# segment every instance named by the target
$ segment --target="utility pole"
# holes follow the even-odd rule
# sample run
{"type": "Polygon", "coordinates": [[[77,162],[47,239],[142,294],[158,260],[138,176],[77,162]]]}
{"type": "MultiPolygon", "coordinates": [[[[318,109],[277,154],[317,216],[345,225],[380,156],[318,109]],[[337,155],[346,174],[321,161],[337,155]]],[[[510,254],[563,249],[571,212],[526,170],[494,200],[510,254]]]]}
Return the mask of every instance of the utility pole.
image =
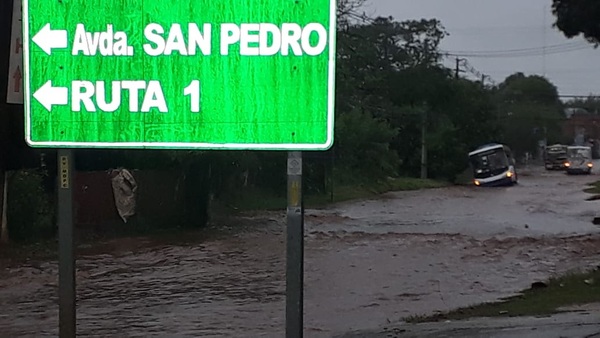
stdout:
{"type": "Polygon", "coordinates": [[[546,25],[547,7],[545,4],[543,11],[543,76],[546,77],[546,53],[546,25]]]}
{"type": "Polygon", "coordinates": [[[427,177],[427,151],[426,136],[427,130],[426,126],[427,122],[427,108],[425,108],[422,113],[422,128],[421,133],[422,131],[421,140],[421,176],[420,174],[421,179],[426,179],[427,177]]]}
{"type": "Polygon", "coordinates": [[[494,86],[494,83],[492,77],[488,75],[482,74],[481,77],[481,83],[483,88],[485,88],[485,81],[486,79],[490,80],[490,85],[494,86]]]}
{"type": "Polygon", "coordinates": [[[460,64],[460,60],[457,56],[456,60],[455,77],[457,79],[459,78],[460,64]]]}
{"type": "Polygon", "coordinates": [[[460,68],[460,62],[462,61],[466,61],[466,59],[460,58],[457,57],[456,60],[455,74],[455,78],[458,79],[459,77],[459,73],[463,71],[460,68]]]}

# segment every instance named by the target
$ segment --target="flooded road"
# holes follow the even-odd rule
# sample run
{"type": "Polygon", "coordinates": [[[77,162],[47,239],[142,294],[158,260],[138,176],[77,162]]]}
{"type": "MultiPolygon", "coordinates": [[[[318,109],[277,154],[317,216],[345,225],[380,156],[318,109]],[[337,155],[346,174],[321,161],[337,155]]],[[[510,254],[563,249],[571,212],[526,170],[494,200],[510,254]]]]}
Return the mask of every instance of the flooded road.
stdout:
{"type": "MultiPolygon", "coordinates": [[[[407,316],[432,313],[509,296],[537,281],[574,268],[596,267],[600,256],[600,228],[591,223],[593,217],[600,214],[600,202],[587,202],[583,188],[600,176],[567,176],[560,172],[547,172],[537,168],[529,176],[522,175],[518,187],[479,189],[472,187],[454,187],[424,191],[391,193],[373,200],[344,203],[323,210],[306,210],[305,277],[305,336],[310,337],[328,337],[349,331],[382,328],[407,316]]],[[[253,229],[225,239],[178,245],[151,246],[132,250],[125,241],[119,249],[104,253],[78,257],[78,335],[97,337],[115,336],[122,337],[162,336],[179,337],[282,337],[284,333],[285,287],[285,215],[281,212],[262,214],[243,221],[256,223],[253,229]]],[[[39,337],[58,335],[57,262],[34,262],[0,272],[0,331],[2,336],[39,337]]]]}
{"type": "MultiPolygon", "coordinates": [[[[440,233],[468,235],[480,238],[487,238],[491,236],[524,236],[567,235],[591,233],[597,233],[600,229],[589,221],[600,214],[598,203],[585,201],[590,195],[583,192],[586,183],[593,182],[600,177],[595,175],[566,175],[562,172],[554,171],[545,171],[541,168],[526,171],[530,176],[521,176],[518,186],[493,188],[459,187],[411,192],[398,192],[387,194],[380,199],[355,203],[340,204],[332,210],[327,210],[326,215],[333,212],[343,218],[347,218],[346,222],[338,224],[324,224],[318,229],[357,231],[380,233],[394,232],[409,233],[440,233]]],[[[317,210],[308,215],[321,215],[317,210]]]]}

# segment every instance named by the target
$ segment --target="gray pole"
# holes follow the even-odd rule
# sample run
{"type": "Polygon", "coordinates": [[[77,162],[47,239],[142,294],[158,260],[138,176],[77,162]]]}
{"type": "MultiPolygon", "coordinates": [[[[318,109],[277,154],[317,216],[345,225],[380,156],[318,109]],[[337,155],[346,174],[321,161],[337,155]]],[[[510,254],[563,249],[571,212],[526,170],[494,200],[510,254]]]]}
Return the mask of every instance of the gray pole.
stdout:
{"type": "Polygon", "coordinates": [[[428,175],[427,170],[427,146],[426,142],[427,130],[426,126],[427,124],[427,112],[425,108],[422,113],[421,146],[421,173],[420,175],[421,179],[426,179],[428,175]]]}
{"type": "Polygon", "coordinates": [[[288,152],[287,170],[288,182],[287,188],[288,192],[287,223],[287,250],[286,283],[286,338],[299,338],[303,337],[303,267],[304,245],[304,214],[302,190],[302,153],[298,151],[288,152]]]}
{"type": "Polygon", "coordinates": [[[334,200],[334,177],[335,159],[335,155],[334,150],[331,150],[331,161],[330,180],[330,186],[331,184],[330,191],[330,200],[333,204],[334,200]]]}
{"type": "Polygon", "coordinates": [[[460,59],[458,58],[456,58],[455,75],[456,80],[457,79],[459,78],[460,66],[460,59]]]}
{"type": "Polygon", "coordinates": [[[60,338],[72,338],[76,336],[76,314],[75,267],[75,263],[73,242],[73,196],[72,192],[73,178],[73,151],[69,149],[60,149],[58,152],[58,163],[59,167],[58,176],[58,217],[59,243],[59,334],[60,338]]]}

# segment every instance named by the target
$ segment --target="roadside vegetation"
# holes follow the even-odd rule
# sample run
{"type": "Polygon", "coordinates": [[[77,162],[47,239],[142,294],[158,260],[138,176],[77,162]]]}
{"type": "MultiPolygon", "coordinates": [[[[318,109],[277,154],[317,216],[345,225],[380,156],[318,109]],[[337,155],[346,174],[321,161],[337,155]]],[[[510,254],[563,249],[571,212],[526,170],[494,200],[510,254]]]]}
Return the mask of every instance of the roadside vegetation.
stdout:
{"type": "Polygon", "coordinates": [[[518,295],[498,302],[488,303],[461,308],[445,313],[436,314],[431,316],[414,316],[404,319],[409,323],[432,322],[450,320],[460,320],[478,317],[499,317],[548,315],[561,312],[563,308],[600,302],[600,268],[594,271],[581,273],[574,273],[558,278],[550,280],[546,283],[537,283],[529,289],[525,290],[518,295]]]}
{"type": "MultiPolygon", "coordinates": [[[[373,198],[385,193],[393,191],[405,191],[438,188],[449,186],[448,182],[429,179],[424,179],[405,177],[400,177],[394,178],[391,177],[377,182],[367,183],[358,183],[336,186],[332,186],[330,191],[316,192],[311,193],[304,196],[304,206],[310,208],[319,208],[334,203],[358,199],[373,198]]],[[[247,190],[243,192],[225,199],[228,203],[228,208],[241,211],[256,210],[280,210],[286,208],[287,202],[285,190],[278,194],[270,194],[259,191],[247,190]]]]}
{"type": "MultiPolygon", "coordinates": [[[[588,184],[588,187],[583,190],[586,193],[590,194],[591,196],[585,199],[588,201],[593,201],[600,200],[600,181],[597,181],[592,183],[588,184]]],[[[594,220],[594,224],[600,224],[600,217],[595,217],[594,220]]]]}
{"type": "Polygon", "coordinates": [[[584,192],[596,195],[600,195],[600,181],[596,181],[588,185],[588,188],[584,189],[584,192]]]}

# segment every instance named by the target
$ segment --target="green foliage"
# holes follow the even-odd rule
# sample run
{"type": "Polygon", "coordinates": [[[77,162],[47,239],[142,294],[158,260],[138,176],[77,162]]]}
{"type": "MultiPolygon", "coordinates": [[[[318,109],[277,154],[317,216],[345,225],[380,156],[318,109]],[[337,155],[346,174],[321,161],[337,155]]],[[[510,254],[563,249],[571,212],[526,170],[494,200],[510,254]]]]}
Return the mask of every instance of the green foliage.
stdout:
{"type": "MultiPolygon", "coordinates": [[[[545,78],[517,73],[508,77],[498,88],[485,88],[478,82],[454,78],[454,72],[442,65],[439,45],[448,32],[437,19],[398,21],[391,17],[370,18],[360,12],[365,0],[338,0],[338,20],[336,74],[335,138],[333,148],[326,152],[304,152],[304,192],[310,195],[324,195],[335,187],[357,185],[374,186],[396,176],[419,177],[421,170],[421,149],[424,140],[426,146],[428,177],[452,181],[463,176],[468,165],[467,153],[480,145],[491,142],[507,143],[519,154],[536,149],[538,140],[547,137],[549,142],[557,142],[560,138],[559,122],[564,118],[556,87],[545,78]]],[[[257,206],[272,199],[279,201],[286,198],[286,152],[236,151],[217,151],[203,152],[175,151],[153,152],[152,157],[143,152],[127,152],[111,153],[121,157],[109,156],[114,162],[127,163],[126,167],[145,167],[155,165],[180,167],[188,181],[201,170],[192,168],[208,168],[208,183],[200,175],[195,183],[198,188],[208,186],[212,195],[218,199],[234,201],[239,194],[255,194],[257,206]]]]}
{"type": "Polygon", "coordinates": [[[518,156],[528,152],[536,153],[537,141],[546,138],[549,144],[560,142],[562,138],[560,124],[564,118],[562,104],[559,99],[556,87],[544,77],[534,75],[526,76],[520,72],[510,76],[500,85],[496,94],[496,103],[498,107],[499,117],[504,131],[503,136],[504,142],[510,145],[518,156]]]}
{"type": "Polygon", "coordinates": [[[584,188],[584,192],[596,195],[599,195],[600,193],[600,181],[598,181],[588,184],[589,187],[585,189],[584,188]]]}
{"type": "Polygon", "coordinates": [[[346,179],[352,181],[352,176],[360,176],[360,181],[385,177],[395,173],[399,164],[398,157],[390,148],[390,143],[397,133],[385,120],[375,118],[369,113],[356,108],[339,116],[336,122],[336,133],[337,137],[336,150],[339,165],[344,168],[346,179]]]}
{"type": "Polygon", "coordinates": [[[572,108],[576,108],[585,109],[589,113],[598,115],[600,112],[600,99],[591,95],[590,97],[584,99],[578,98],[572,99],[566,102],[565,103],[565,107],[572,108]]]}
{"type": "Polygon", "coordinates": [[[504,82],[499,85],[498,97],[506,103],[532,102],[549,105],[555,105],[560,103],[557,89],[549,80],[542,76],[536,75],[525,76],[524,74],[519,72],[507,77],[504,82]]]}
{"type": "Polygon", "coordinates": [[[393,100],[401,108],[392,113],[392,125],[401,130],[391,146],[398,152],[402,162],[401,174],[416,175],[420,169],[421,130],[424,123],[426,127],[426,141],[428,153],[428,171],[430,177],[435,178],[452,180],[467,166],[466,153],[473,148],[498,137],[499,129],[494,106],[490,92],[474,82],[454,79],[447,69],[436,66],[422,66],[398,72],[395,83],[398,93],[393,100]]]}
{"type": "Polygon", "coordinates": [[[53,196],[45,191],[43,187],[48,174],[38,170],[21,170],[10,173],[8,185],[8,194],[7,199],[8,205],[7,220],[8,224],[9,238],[14,241],[34,241],[50,237],[54,235],[56,230],[55,224],[55,202],[53,196]]]}
{"type": "Polygon", "coordinates": [[[454,94],[448,106],[448,111],[452,122],[464,148],[470,151],[483,144],[499,140],[501,129],[497,114],[497,108],[493,101],[493,95],[491,91],[474,82],[465,80],[456,80],[453,82],[454,94]]]}
{"type": "MultiPolygon", "coordinates": [[[[426,141],[428,177],[453,181],[468,167],[467,153],[481,144],[492,142],[508,143],[518,154],[535,150],[539,139],[547,137],[549,142],[558,141],[560,134],[559,123],[562,118],[561,105],[556,88],[545,78],[538,76],[528,76],[518,73],[510,76],[497,88],[486,88],[477,82],[454,78],[453,72],[442,65],[439,45],[447,33],[441,23],[435,19],[397,21],[390,17],[371,18],[358,12],[365,0],[338,0],[338,31],[337,48],[335,141],[331,150],[317,154],[305,152],[304,163],[304,191],[310,194],[323,194],[336,185],[369,182],[373,184],[398,175],[417,177],[421,170],[421,144],[426,141]]],[[[218,198],[233,200],[237,193],[258,192],[285,199],[286,181],[286,152],[230,151],[207,152],[171,152],[163,155],[162,164],[173,163],[186,169],[196,161],[206,161],[210,169],[210,191],[218,198]]]]}
{"type": "MultiPolygon", "coordinates": [[[[346,184],[336,181],[334,185],[327,191],[315,192],[305,192],[304,197],[304,203],[307,208],[316,208],[324,206],[328,204],[357,199],[371,198],[376,195],[392,191],[402,191],[426,189],[440,188],[448,185],[448,183],[429,179],[408,178],[404,177],[396,178],[389,177],[376,182],[357,182],[358,177],[351,184],[346,184]]],[[[242,211],[253,210],[280,210],[286,207],[287,201],[285,196],[278,196],[273,194],[259,189],[252,188],[244,190],[227,200],[227,208],[242,211]]]]}
{"type": "Polygon", "coordinates": [[[390,119],[392,125],[397,128],[398,133],[391,142],[391,148],[395,150],[399,157],[400,161],[400,165],[398,173],[405,176],[415,176],[419,173],[421,160],[420,156],[421,142],[421,131],[422,119],[427,110],[423,107],[418,107],[404,106],[394,110],[390,119]]]}
{"type": "Polygon", "coordinates": [[[441,313],[430,316],[414,316],[404,320],[411,323],[444,321],[449,320],[461,320],[478,317],[538,316],[552,314],[560,312],[560,308],[569,306],[596,303],[600,301],[600,284],[596,281],[600,280],[600,269],[595,271],[571,273],[561,277],[552,279],[545,283],[545,287],[525,289],[521,294],[496,302],[482,304],[460,308],[446,313],[441,313]]]}
{"type": "Polygon", "coordinates": [[[453,124],[447,116],[443,120],[447,123],[440,123],[440,126],[432,133],[428,136],[427,143],[429,144],[428,148],[429,176],[433,178],[444,179],[453,182],[457,174],[464,170],[468,160],[466,155],[469,150],[461,139],[461,133],[453,124]]]}
{"type": "Polygon", "coordinates": [[[568,38],[572,38],[582,34],[588,41],[596,46],[600,43],[600,27],[597,22],[600,22],[600,3],[596,0],[553,0],[552,10],[556,18],[555,26],[568,38]]]}

